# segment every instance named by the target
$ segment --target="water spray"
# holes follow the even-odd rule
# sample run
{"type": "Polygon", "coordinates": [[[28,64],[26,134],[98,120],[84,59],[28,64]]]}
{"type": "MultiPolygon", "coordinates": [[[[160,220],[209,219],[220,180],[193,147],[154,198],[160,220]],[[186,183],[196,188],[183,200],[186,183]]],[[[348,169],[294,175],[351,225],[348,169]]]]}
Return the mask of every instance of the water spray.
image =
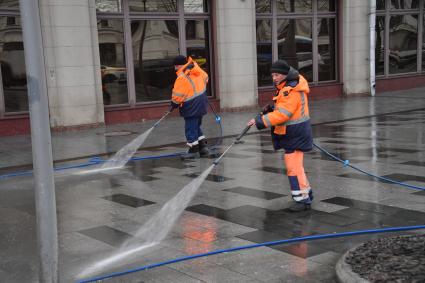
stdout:
{"type": "Polygon", "coordinates": [[[213,163],[214,166],[218,164],[225,154],[236,144],[238,144],[242,142],[240,141],[242,138],[250,129],[253,125],[247,125],[242,132],[238,135],[233,143],[228,147],[225,150],[213,163]]]}
{"type": "Polygon", "coordinates": [[[133,140],[116,153],[113,157],[106,161],[100,168],[102,169],[117,168],[121,168],[129,161],[153,130],[155,128],[172,112],[173,108],[171,108],[156,122],[155,122],[153,126],[133,140]]]}

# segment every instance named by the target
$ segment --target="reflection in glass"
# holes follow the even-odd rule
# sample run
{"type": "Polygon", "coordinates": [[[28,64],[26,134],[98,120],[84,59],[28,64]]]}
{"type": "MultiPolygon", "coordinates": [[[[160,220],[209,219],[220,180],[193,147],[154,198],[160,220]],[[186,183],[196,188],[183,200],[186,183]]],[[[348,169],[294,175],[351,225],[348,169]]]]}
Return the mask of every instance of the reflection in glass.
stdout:
{"type": "Polygon", "coordinates": [[[321,12],[330,12],[328,11],[334,12],[336,9],[336,0],[318,0],[318,11],[321,12]]]}
{"type": "Polygon", "coordinates": [[[309,81],[313,81],[313,71],[312,48],[312,21],[309,19],[287,19],[283,20],[278,20],[278,58],[286,60],[290,65],[296,69],[309,81]]]}
{"type": "Polygon", "coordinates": [[[5,8],[15,9],[19,9],[19,0],[0,0],[0,9],[5,8]]]}
{"type": "Polygon", "coordinates": [[[271,20],[257,20],[256,23],[257,52],[257,66],[258,86],[271,86],[272,82],[270,74],[270,70],[272,62],[272,51],[271,28],[271,20]]]}
{"type": "Polygon", "coordinates": [[[177,12],[177,0],[129,0],[129,6],[130,12],[168,12],[172,13],[173,12],[177,12]]]}
{"type": "Polygon", "coordinates": [[[256,9],[256,13],[270,13],[271,11],[271,0],[257,0],[255,1],[256,9]]]}
{"type": "Polygon", "coordinates": [[[319,19],[317,29],[318,27],[318,77],[319,81],[327,81],[336,79],[335,70],[335,39],[336,41],[335,32],[335,19],[331,18],[325,19],[319,19]]]}
{"type": "Polygon", "coordinates": [[[22,35],[22,31],[20,23],[20,18],[16,16],[0,16],[0,67],[3,85],[3,90],[4,94],[5,108],[6,112],[13,112],[28,111],[27,85],[26,80],[26,71],[24,55],[24,48],[22,35]]]}
{"type": "MultiPolygon", "coordinates": [[[[204,20],[186,20],[186,37],[187,55],[197,62],[200,67],[210,75],[210,67],[209,48],[208,21],[204,20]]],[[[211,95],[210,86],[212,84],[208,84],[207,95],[211,95]]]]}
{"type": "Polygon", "coordinates": [[[123,0],[96,0],[96,10],[99,12],[121,12],[122,6],[121,1],[123,0]]]}
{"type": "Polygon", "coordinates": [[[104,103],[105,105],[118,104],[123,104],[128,103],[127,80],[127,71],[126,67],[123,30],[123,24],[122,20],[114,19],[102,19],[98,21],[98,28],[99,48],[101,69],[102,87],[104,103]]]}
{"type": "Polygon", "coordinates": [[[376,38],[375,47],[375,71],[376,75],[384,75],[384,64],[385,52],[385,48],[384,43],[385,45],[385,34],[384,30],[385,26],[385,17],[383,16],[377,16],[376,19],[376,24],[375,29],[376,33],[375,38],[376,38]]]}
{"type": "Polygon", "coordinates": [[[399,15],[399,16],[390,16],[390,27],[389,42],[390,56],[389,61],[390,69],[389,68],[390,74],[400,73],[416,72],[417,68],[417,51],[418,29],[418,15],[399,15]]]}
{"type": "Polygon", "coordinates": [[[312,10],[312,0],[277,0],[277,12],[280,13],[284,13],[303,12],[311,12],[312,10]]]}
{"type": "Polygon", "coordinates": [[[185,13],[204,13],[208,12],[207,9],[207,1],[205,0],[184,0],[184,9],[185,13]]]}
{"type": "Polygon", "coordinates": [[[178,25],[177,20],[136,20],[131,22],[132,46],[133,52],[136,100],[138,102],[169,100],[171,97],[171,92],[176,76],[172,59],[179,54],[179,42],[178,25]]]}
{"type": "Polygon", "coordinates": [[[391,9],[417,9],[419,6],[419,0],[391,0],[391,9]]]}
{"type": "Polygon", "coordinates": [[[376,0],[376,9],[379,10],[385,10],[385,4],[386,0],[376,0]]]}

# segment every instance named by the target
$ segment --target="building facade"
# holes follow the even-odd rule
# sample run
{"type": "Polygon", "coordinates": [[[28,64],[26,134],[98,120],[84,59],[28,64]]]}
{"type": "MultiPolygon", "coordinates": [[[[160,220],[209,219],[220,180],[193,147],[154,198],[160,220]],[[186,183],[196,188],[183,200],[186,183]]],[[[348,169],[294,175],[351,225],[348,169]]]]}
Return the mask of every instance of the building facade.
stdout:
{"type": "MultiPolygon", "coordinates": [[[[134,121],[159,117],[167,109],[175,76],[172,60],[178,53],[190,56],[211,75],[208,93],[211,103],[223,110],[230,110],[252,108],[269,100],[274,92],[269,72],[271,63],[278,59],[285,59],[305,76],[312,88],[310,99],[371,93],[371,62],[375,65],[377,95],[382,91],[404,89],[425,85],[425,41],[424,20],[425,0],[376,0],[375,29],[369,27],[371,8],[371,0],[155,0],[38,0],[40,8],[51,126],[54,130],[134,121]],[[371,31],[375,39],[371,44],[371,31]]],[[[29,133],[28,104],[25,71],[24,48],[18,0],[0,0],[0,135],[29,133]]]]}

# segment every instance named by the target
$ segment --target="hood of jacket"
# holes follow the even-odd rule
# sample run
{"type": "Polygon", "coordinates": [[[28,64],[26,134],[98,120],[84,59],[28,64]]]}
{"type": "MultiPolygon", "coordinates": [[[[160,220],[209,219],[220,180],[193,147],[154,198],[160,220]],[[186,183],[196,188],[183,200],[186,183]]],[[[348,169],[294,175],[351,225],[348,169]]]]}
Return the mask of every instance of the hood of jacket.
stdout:
{"type": "Polygon", "coordinates": [[[285,87],[292,87],[293,90],[302,92],[309,93],[309,87],[307,82],[303,76],[299,74],[297,70],[292,67],[290,67],[290,69],[286,77],[277,87],[279,90],[285,87]]]}

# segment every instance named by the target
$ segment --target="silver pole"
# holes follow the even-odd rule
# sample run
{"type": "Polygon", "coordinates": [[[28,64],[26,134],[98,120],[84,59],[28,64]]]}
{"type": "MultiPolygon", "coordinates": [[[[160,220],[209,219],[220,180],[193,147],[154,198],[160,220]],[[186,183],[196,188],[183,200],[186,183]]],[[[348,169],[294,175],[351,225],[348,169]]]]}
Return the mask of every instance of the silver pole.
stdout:
{"type": "Polygon", "coordinates": [[[375,64],[376,57],[375,59],[376,38],[375,39],[376,31],[376,0],[371,0],[369,8],[370,8],[369,21],[370,48],[369,52],[370,72],[370,78],[369,82],[370,86],[370,92],[371,96],[375,96],[375,82],[376,78],[375,71],[375,64]]]}
{"type": "Polygon", "coordinates": [[[38,245],[40,268],[39,270],[40,282],[50,282],[54,283],[58,282],[58,250],[57,227],[56,209],[51,140],[47,94],[46,80],[42,42],[41,27],[38,0],[19,0],[23,32],[29,104],[34,174],[35,190],[35,199],[38,245]]]}

